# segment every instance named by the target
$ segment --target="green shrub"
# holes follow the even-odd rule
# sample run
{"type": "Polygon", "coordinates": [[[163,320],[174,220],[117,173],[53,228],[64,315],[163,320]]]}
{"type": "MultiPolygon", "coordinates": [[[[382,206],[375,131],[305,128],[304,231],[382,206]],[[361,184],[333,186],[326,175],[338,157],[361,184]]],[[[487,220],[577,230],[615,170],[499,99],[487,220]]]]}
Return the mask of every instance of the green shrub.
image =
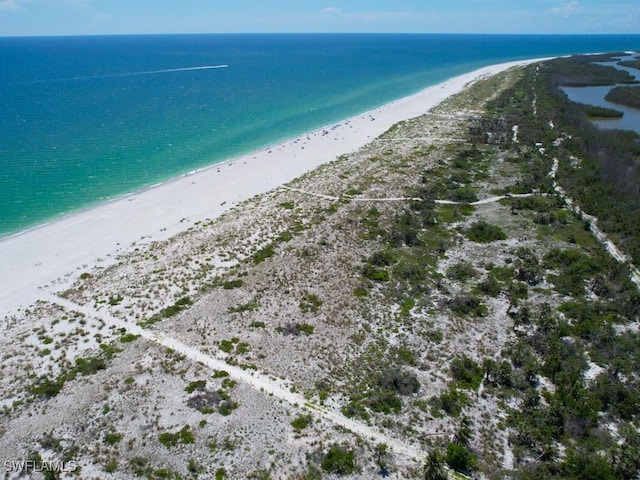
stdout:
{"type": "Polygon", "coordinates": [[[189,306],[193,304],[193,302],[187,295],[177,300],[174,304],[163,309],[149,318],[146,322],[142,322],[143,325],[150,325],[159,321],[163,319],[166,319],[176,315],[184,310],[189,306]]]}
{"type": "Polygon", "coordinates": [[[129,464],[133,472],[137,476],[145,476],[149,469],[147,464],[149,463],[146,458],[137,456],[130,459],[129,464]]]}
{"type": "Polygon", "coordinates": [[[380,282],[389,282],[390,278],[389,272],[385,270],[376,268],[372,265],[367,263],[363,266],[362,271],[363,276],[373,281],[380,282]]]}
{"type": "Polygon", "coordinates": [[[221,340],[219,346],[220,350],[226,353],[231,353],[234,349],[234,345],[231,341],[227,340],[221,340]]]}
{"type": "Polygon", "coordinates": [[[122,440],[122,435],[118,433],[114,432],[110,432],[105,434],[104,443],[105,443],[109,445],[114,445],[118,443],[122,440]]]}
{"type": "Polygon", "coordinates": [[[515,279],[519,280],[528,284],[529,285],[537,285],[542,280],[543,274],[543,270],[539,263],[538,258],[531,249],[522,247],[515,250],[517,258],[514,263],[515,271],[515,279]]]}
{"type": "Polygon", "coordinates": [[[303,313],[307,313],[311,312],[314,313],[318,311],[323,302],[316,294],[305,293],[299,305],[300,308],[303,313]]]}
{"type": "Polygon", "coordinates": [[[64,385],[64,378],[59,378],[55,380],[46,379],[46,378],[42,379],[30,389],[31,393],[35,395],[47,398],[51,398],[56,396],[60,392],[64,385]]]}
{"type": "Polygon", "coordinates": [[[243,280],[241,279],[235,279],[233,280],[227,281],[222,284],[223,289],[228,290],[239,288],[243,286],[243,280]]]}
{"type": "Polygon", "coordinates": [[[198,463],[195,459],[192,458],[188,460],[187,469],[188,472],[197,477],[198,474],[203,472],[204,469],[203,466],[198,463]]]}
{"type": "Polygon", "coordinates": [[[513,268],[509,267],[493,267],[489,272],[489,277],[498,281],[508,283],[513,281],[515,274],[513,268]]]}
{"type": "Polygon", "coordinates": [[[368,420],[369,416],[368,412],[367,412],[365,407],[362,403],[354,401],[348,402],[348,404],[341,408],[341,412],[345,417],[350,418],[361,418],[364,420],[368,420]]]}
{"type": "Polygon", "coordinates": [[[406,365],[416,365],[417,363],[416,358],[416,354],[412,350],[405,348],[398,348],[396,352],[397,357],[399,362],[406,365]]]}
{"type": "Polygon", "coordinates": [[[258,264],[275,255],[275,248],[273,244],[269,244],[255,253],[252,258],[254,264],[258,264]]]}
{"type": "Polygon", "coordinates": [[[478,389],[482,381],[484,375],[484,371],[474,360],[463,354],[452,360],[450,367],[452,375],[457,385],[463,388],[469,388],[474,390],[478,389]]]}
{"type": "Polygon", "coordinates": [[[312,421],[312,417],[309,415],[300,415],[294,419],[291,423],[292,427],[297,431],[305,429],[312,421]]]}
{"type": "Polygon", "coordinates": [[[381,390],[375,392],[369,396],[366,402],[367,406],[374,412],[388,414],[392,413],[397,414],[401,411],[403,403],[401,399],[392,391],[386,390],[381,390]]]}
{"type": "Polygon", "coordinates": [[[141,336],[139,335],[134,334],[130,333],[128,333],[120,337],[120,342],[123,343],[128,343],[132,342],[141,336]]]}
{"type": "Polygon", "coordinates": [[[185,387],[185,391],[189,393],[193,393],[196,389],[197,390],[201,391],[205,389],[206,385],[206,381],[204,380],[197,380],[192,382],[191,382],[185,387]]]}
{"type": "Polygon", "coordinates": [[[164,432],[159,435],[159,440],[165,447],[170,448],[175,446],[179,444],[191,444],[195,443],[195,437],[189,426],[185,425],[179,432],[173,433],[168,432],[164,432]]]}
{"type": "Polygon", "coordinates": [[[544,258],[544,264],[546,268],[559,270],[560,275],[550,275],[549,279],[555,286],[559,292],[567,295],[580,296],[584,295],[585,287],[585,282],[589,277],[598,273],[605,266],[597,264],[599,263],[587,254],[577,249],[569,249],[565,250],[553,249],[544,258]]]}
{"type": "Polygon", "coordinates": [[[233,410],[237,409],[239,405],[235,402],[229,400],[225,400],[220,403],[220,404],[218,408],[219,413],[224,416],[227,416],[231,414],[233,410]]]}
{"type": "Polygon", "coordinates": [[[83,375],[88,375],[93,374],[100,370],[104,370],[107,366],[106,362],[103,358],[97,357],[91,357],[87,359],[83,358],[77,358],[75,361],[75,365],[72,371],[79,373],[83,375]]]}
{"type": "Polygon", "coordinates": [[[314,326],[306,323],[300,323],[292,324],[294,323],[289,323],[284,326],[280,326],[276,328],[277,331],[285,335],[289,335],[298,336],[301,332],[310,335],[314,333],[314,326]]]}
{"type": "Polygon", "coordinates": [[[304,333],[308,335],[310,335],[314,333],[314,326],[306,323],[297,323],[296,326],[297,330],[304,333]]]}
{"type": "Polygon", "coordinates": [[[422,244],[419,235],[422,229],[426,226],[421,218],[416,214],[410,211],[405,211],[394,218],[394,224],[391,226],[387,235],[387,241],[393,246],[398,247],[403,245],[412,246],[418,246],[422,244]]]}
{"type": "Polygon", "coordinates": [[[479,317],[485,316],[487,312],[486,306],[481,303],[480,299],[472,295],[459,295],[447,301],[447,304],[452,311],[457,314],[463,316],[469,315],[479,317]]]}
{"type": "Polygon", "coordinates": [[[429,402],[431,406],[437,409],[442,410],[449,415],[455,417],[459,416],[463,407],[469,404],[469,399],[463,391],[450,387],[448,391],[442,393],[440,396],[431,398],[429,402]]]}
{"type": "Polygon", "coordinates": [[[427,459],[425,463],[424,472],[424,480],[448,480],[449,476],[445,468],[445,457],[439,452],[432,450],[428,455],[427,459]]]}
{"type": "Polygon", "coordinates": [[[356,297],[361,298],[368,296],[369,292],[367,288],[362,286],[361,286],[354,288],[353,292],[356,297]]]}
{"type": "Polygon", "coordinates": [[[416,376],[412,373],[404,371],[402,369],[395,367],[391,367],[380,373],[378,379],[378,385],[385,389],[404,395],[410,395],[418,392],[420,388],[420,384],[416,376]]]}
{"type": "Polygon", "coordinates": [[[340,475],[348,475],[353,473],[356,471],[355,458],[355,452],[347,447],[336,444],[333,444],[322,458],[321,467],[325,472],[340,475]]]}
{"type": "Polygon", "coordinates": [[[395,260],[393,255],[390,251],[386,250],[382,250],[374,253],[368,258],[367,263],[377,267],[382,267],[389,266],[393,264],[395,260]]]}
{"type": "Polygon", "coordinates": [[[449,267],[447,271],[447,277],[452,278],[450,279],[461,281],[465,281],[476,276],[477,272],[471,264],[467,262],[460,262],[449,267]]]}
{"type": "Polygon", "coordinates": [[[502,291],[502,285],[492,276],[488,276],[485,280],[479,283],[476,288],[477,292],[495,298],[499,296],[502,291]]]}
{"type": "Polygon", "coordinates": [[[472,187],[468,186],[464,186],[452,190],[449,195],[449,199],[456,202],[467,203],[472,203],[478,201],[477,193],[476,189],[472,187]]]}
{"type": "Polygon", "coordinates": [[[466,232],[468,238],[473,241],[479,243],[488,243],[499,240],[503,240],[507,238],[506,234],[497,226],[491,225],[484,221],[478,221],[471,226],[466,232]]]}
{"type": "Polygon", "coordinates": [[[114,459],[110,459],[105,466],[105,472],[110,473],[117,471],[118,467],[118,461],[114,459]]]}
{"type": "Polygon", "coordinates": [[[294,234],[288,230],[285,230],[278,235],[277,240],[277,241],[282,242],[288,242],[294,238],[294,234]]]}
{"type": "Polygon", "coordinates": [[[463,472],[467,472],[471,470],[475,464],[476,460],[475,456],[468,451],[466,447],[453,443],[452,443],[447,446],[446,461],[449,466],[455,470],[463,472]]]}
{"type": "Polygon", "coordinates": [[[229,307],[229,313],[238,313],[249,312],[257,310],[259,307],[257,301],[253,300],[243,304],[239,304],[233,307],[229,307]]]}
{"type": "Polygon", "coordinates": [[[115,346],[111,344],[106,344],[102,343],[98,345],[100,349],[102,354],[108,360],[110,360],[115,354],[123,351],[122,349],[115,346]]]}
{"type": "Polygon", "coordinates": [[[116,296],[109,296],[108,303],[111,306],[116,306],[120,304],[123,300],[123,299],[122,295],[118,295],[116,296]]]}

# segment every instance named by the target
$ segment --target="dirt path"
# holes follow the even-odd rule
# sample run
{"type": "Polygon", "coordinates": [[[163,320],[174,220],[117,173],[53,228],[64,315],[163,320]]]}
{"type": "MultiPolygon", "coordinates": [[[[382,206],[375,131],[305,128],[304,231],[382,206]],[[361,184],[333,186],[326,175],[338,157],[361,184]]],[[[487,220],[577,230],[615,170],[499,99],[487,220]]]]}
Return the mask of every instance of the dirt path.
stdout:
{"type": "MultiPolygon", "coordinates": [[[[290,187],[283,186],[279,188],[286,190],[320,198],[336,201],[346,200],[358,202],[388,202],[411,201],[423,201],[423,198],[413,197],[381,197],[377,198],[363,197],[353,197],[348,195],[336,196],[327,195],[290,187]]],[[[435,204],[452,205],[470,205],[477,206],[497,202],[506,198],[529,197],[539,195],[535,193],[529,193],[527,194],[512,194],[500,196],[494,196],[473,202],[462,202],[447,200],[435,200],[435,204]]]]}
{"type": "MultiPolygon", "coordinates": [[[[615,259],[619,262],[627,265],[630,270],[630,279],[640,290],[640,270],[632,264],[630,258],[621,251],[606,235],[597,225],[598,219],[594,216],[585,213],[571,198],[567,196],[565,190],[556,182],[556,175],[559,165],[558,159],[554,159],[549,175],[553,180],[554,191],[562,198],[567,206],[577,215],[589,222],[589,229],[599,243],[603,245],[607,252],[615,259]]],[[[410,201],[422,201],[422,199],[413,197],[369,198],[361,197],[353,197],[345,195],[341,196],[332,196],[311,192],[305,190],[283,186],[282,189],[320,198],[336,201],[345,200],[360,202],[387,202],[410,201]]],[[[521,198],[542,195],[538,193],[528,193],[526,194],[513,194],[498,196],[493,196],[473,202],[461,202],[441,199],[435,200],[435,204],[448,205],[469,205],[476,206],[494,203],[507,198],[521,198]]]]}
{"type": "Polygon", "coordinates": [[[165,335],[145,329],[134,323],[115,318],[106,312],[70,301],[51,294],[43,294],[42,300],[61,306],[69,310],[81,313],[88,317],[102,320],[108,327],[112,326],[132,334],[138,335],[147,340],[175,351],[194,361],[202,364],[213,370],[223,370],[228,372],[231,378],[242,382],[261,392],[281,399],[296,407],[305,408],[312,413],[346,429],[355,434],[376,444],[385,444],[396,454],[415,461],[421,461],[426,457],[425,453],[415,446],[408,444],[352,419],[346,417],[339,412],[311,402],[305,399],[302,395],[292,392],[289,386],[283,381],[258,371],[244,370],[237,366],[229,364],[226,360],[227,354],[221,351],[217,351],[215,356],[203,352],[178,340],[165,335]]]}
{"type": "Polygon", "coordinates": [[[628,266],[630,270],[630,279],[640,290],[640,272],[631,262],[630,258],[619,249],[606,235],[597,225],[598,220],[597,217],[585,213],[575,201],[567,196],[565,190],[556,182],[556,176],[559,166],[558,158],[554,158],[552,166],[548,176],[552,177],[554,190],[561,196],[567,206],[577,215],[585,220],[589,223],[589,229],[596,239],[606,250],[613,258],[619,262],[628,266]]]}

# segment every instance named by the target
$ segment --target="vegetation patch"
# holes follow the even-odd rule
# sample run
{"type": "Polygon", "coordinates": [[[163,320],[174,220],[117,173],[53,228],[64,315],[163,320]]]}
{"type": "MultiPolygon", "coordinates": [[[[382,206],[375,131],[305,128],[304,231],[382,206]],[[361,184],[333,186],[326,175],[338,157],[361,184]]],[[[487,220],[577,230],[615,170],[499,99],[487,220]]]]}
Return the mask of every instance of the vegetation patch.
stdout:
{"type": "Polygon", "coordinates": [[[256,252],[252,258],[254,264],[259,264],[272,257],[275,255],[275,248],[274,244],[269,244],[256,252]]]}
{"type": "Polygon", "coordinates": [[[312,417],[309,415],[298,415],[291,423],[291,425],[296,431],[300,431],[306,428],[312,421],[312,417]]]}
{"type": "Polygon", "coordinates": [[[303,313],[316,313],[322,305],[323,301],[315,294],[305,292],[299,305],[300,309],[303,313]]]}
{"type": "Polygon", "coordinates": [[[127,333],[122,336],[119,339],[121,343],[129,343],[134,341],[141,336],[139,335],[138,335],[130,333],[127,333]]]}
{"type": "Polygon", "coordinates": [[[640,89],[636,87],[614,87],[609,91],[605,97],[605,99],[613,103],[624,105],[636,109],[640,109],[640,89]]]}
{"type": "Polygon", "coordinates": [[[180,444],[190,444],[195,443],[195,437],[189,426],[185,425],[180,431],[173,433],[168,432],[164,432],[159,435],[159,440],[161,444],[168,448],[172,448],[180,444]]]}
{"type": "Polygon", "coordinates": [[[473,295],[467,295],[461,294],[447,301],[447,305],[451,310],[454,313],[459,316],[485,317],[487,313],[487,307],[481,302],[480,298],[473,295]]]}
{"type": "Polygon", "coordinates": [[[223,282],[222,286],[224,290],[229,290],[242,287],[243,285],[243,280],[239,278],[235,279],[223,282]]]}
{"type": "Polygon", "coordinates": [[[145,321],[140,323],[141,326],[151,325],[155,323],[164,319],[170,318],[176,315],[184,310],[194,303],[193,302],[190,297],[186,296],[179,299],[172,305],[164,308],[159,312],[155,314],[145,321]]]}
{"type": "Polygon", "coordinates": [[[259,307],[259,303],[255,300],[253,300],[246,303],[237,305],[229,308],[229,313],[236,313],[251,312],[257,310],[259,307]]]}
{"type": "Polygon", "coordinates": [[[276,330],[284,335],[290,335],[297,336],[303,333],[307,335],[310,335],[314,333],[315,327],[312,325],[305,323],[287,323],[286,325],[277,327],[276,330]]]}
{"type": "Polygon", "coordinates": [[[478,389],[484,377],[484,371],[478,364],[466,355],[462,354],[457,357],[451,362],[450,367],[453,378],[459,388],[468,388],[474,390],[478,389]]]}
{"type": "Polygon", "coordinates": [[[322,459],[321,466],[322,470],[328,473],[340,475],[348,475],[356,472],[355,453],[354,451],[346,446],[337,444],[333,444],[324,455],[322,459]]]}
{"type": "Polygon", "coordinates": [[[466,232],[467,237],[471,240],[478,243],[488,243],[501,240],[505,240],[507,236],[499,226],[491,225],[484,221],[478,221],[473,224],[466,232]]]}

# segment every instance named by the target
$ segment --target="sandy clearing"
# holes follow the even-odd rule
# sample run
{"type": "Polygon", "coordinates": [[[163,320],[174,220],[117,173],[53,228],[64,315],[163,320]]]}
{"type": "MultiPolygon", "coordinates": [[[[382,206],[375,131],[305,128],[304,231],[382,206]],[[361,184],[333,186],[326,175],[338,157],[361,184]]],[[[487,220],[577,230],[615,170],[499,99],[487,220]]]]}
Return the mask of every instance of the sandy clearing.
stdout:
{"type": "Polygon", "coordinates": [[[216,356],[207,354],[174,338],[145,329],[134,323],[115,318],[104,311],[94,309],[90,307],[78,304],[51,294],[43,293],[41,299],[60,306],[69,310],[84,314],[89,318],[96,318],[102,320],[109,327],[114,327],[139,336],[149,341],[173,350],[191,360],[200,363],[213,370],[223,370],[229,373],[230,378],[240,381],[261,392],[283,400],[294,406],[305,408],[314,415],[319,416],[353,433],[378,444],[385,444],[395,453],[412,460],[418,460],[424,458],[426,454],[413,446],[389,436],[375,429],[353,419],[348,418],[336,411],[310,402],[301,395],[291,391],[286,382],[255,370],[246,370],[225,361],[227,356],[224,352],[218,351],[216,356]]]}

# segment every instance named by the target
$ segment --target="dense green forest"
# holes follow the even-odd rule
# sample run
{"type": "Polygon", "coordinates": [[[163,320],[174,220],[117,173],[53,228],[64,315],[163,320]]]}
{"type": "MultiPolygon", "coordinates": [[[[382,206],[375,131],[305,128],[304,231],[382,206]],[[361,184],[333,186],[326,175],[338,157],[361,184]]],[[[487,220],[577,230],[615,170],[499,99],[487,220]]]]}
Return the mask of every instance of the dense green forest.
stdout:
{"type": "MultiPolygon", "coordinates": [[[[602,249],[581,248],[553,249],[539,258],[531,251],[519,251],[515,271],[516,278],[529,287],[535,287],[545,275],[565,298],[559,305],[533,304],[523,301],[509,312],[517,326],[517,338],[502,353],[503,365],[488,359],[483,365],[485,386],[518,406],[509,409],[508,425],[517,467],[514,477],[525,479],[635,479],[640,471],[640,436],[638,432],[640,405],[640,380],[638,373],[640,346],[637,323],[640,312],[640,296],[636,287],[629,281],[627,268],[609,257],[602,249]],[[550,383],[544,391],[540,389],[541,378],[550,383]]],[[[477,142],[489,143],[528,162],[528,173],[511,191],[516,194],[534,189],[552,193],[552,181],[547,174],[553,158],[559,161],[558,181],[586,212],[598,217],[600,225],[636,262],[640,262],[640,137],[633,132],[601,130],[589,123],[589,107],[569,102],[560,89],[561,85],[613,84],[630,81],[625,72],[590,63],[590,56],[559,59],[528,67],[524,76],[512,87],[489,104],[488,112],[471,131],[477,142]],[[519,125],[518,138],[514,139],[512,125],[519,125]]],[[[541,221],[555,221],[539,212],[541,221]]]]}
{"type": "Polygon", "coordinates": [[[628,106],[634,108],[640,109],[640,88],[636,87],[615,87],[607,94],[605,98],[610,102],[628,106]]]}
{"type": "Polygon", "coordinates": [[[618,63],[622,66],[640,69],[640,58],[636,58],[636,59],[628,61],[623,61],[618,63]]]}
{"type": "Polygon", "coordinates": [[[559,87],[566,85],[573,85],[631,83],[632,79],[626,72],[591,63],[589,57],[580,56],[552,60],[541,65],[528,67],[528,73],[515,88],[492,103],[493,115],[484,121],[492,123],[492,127],[505,143],[510,142],[512,124],[520,125],[520,142],[530,144],[543,143],[549,155],[562,159],[577,159],[577,161],[560,161],[559,181],[572,197],[582,206],[583,210],[597,217],[601,228],[611,235],[636,264],[640,262],[640,138],[636,133],[629,131],[599,129],[588,120],[593,115],[591,107],[570,102],[559,87]],[[531,106],[535,103],[535,114],[531,106]],[[549,128],[550,122],[555,128],[549,128]]]}

